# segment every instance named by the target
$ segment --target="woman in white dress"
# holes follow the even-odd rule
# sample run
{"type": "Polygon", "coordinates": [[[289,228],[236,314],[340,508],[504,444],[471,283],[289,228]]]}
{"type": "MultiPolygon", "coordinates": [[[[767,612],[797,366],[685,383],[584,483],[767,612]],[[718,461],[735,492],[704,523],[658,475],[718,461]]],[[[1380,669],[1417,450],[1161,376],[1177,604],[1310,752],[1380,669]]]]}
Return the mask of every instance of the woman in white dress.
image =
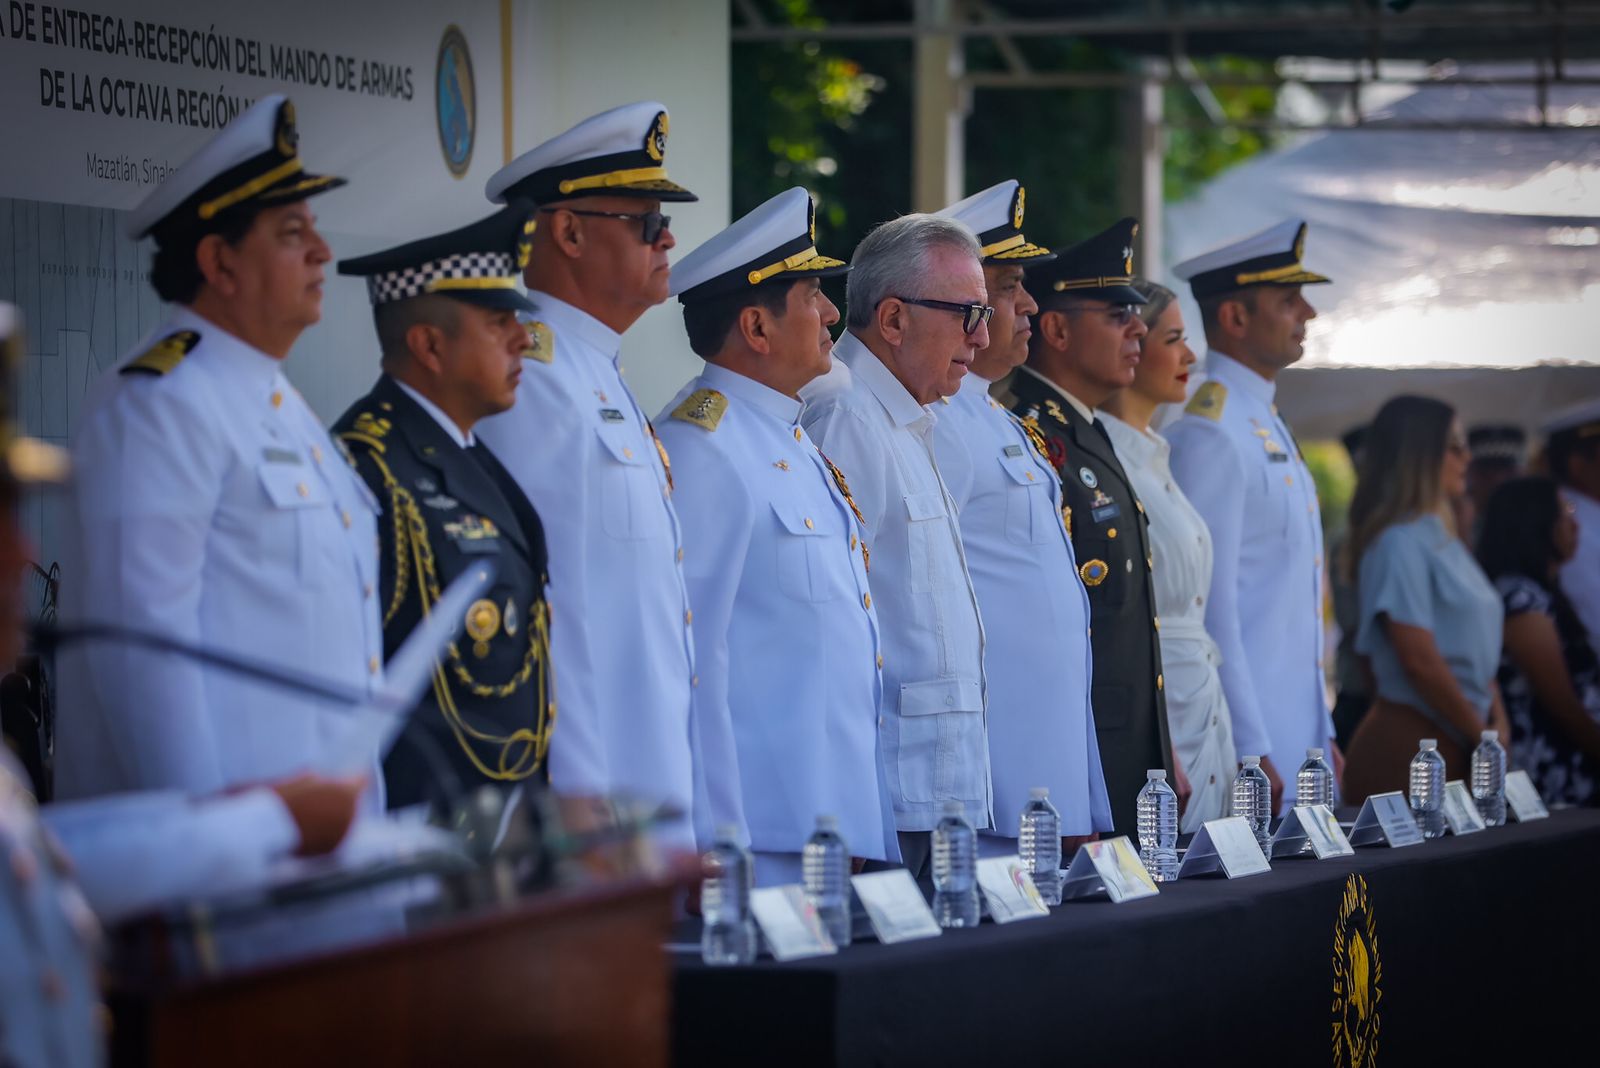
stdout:
{"type": "Polygon", "coordinates": [[[1170,474],[1168,442],[1150,427],[1159,405],[1184,402],[1189,372],[1197,358],[1186,342],[1181,312],[1170,289],[1138,278],[1133,284],[1149,301],[1139,311],[1148,328],[1133,383],[1110,400],[1098,413],[1148,515],[1169,727],[1174,752],[1193,790],[1179,824],[1185,833],[1197,830],[1203,822],[1227,815],[1229,788],[1237,770],[1230,715],[1219,677],[1220,653],[1204,627],[1205,602],[1209,594],[1213,563],[1212,537],[1202,519],[1170,474]]]}

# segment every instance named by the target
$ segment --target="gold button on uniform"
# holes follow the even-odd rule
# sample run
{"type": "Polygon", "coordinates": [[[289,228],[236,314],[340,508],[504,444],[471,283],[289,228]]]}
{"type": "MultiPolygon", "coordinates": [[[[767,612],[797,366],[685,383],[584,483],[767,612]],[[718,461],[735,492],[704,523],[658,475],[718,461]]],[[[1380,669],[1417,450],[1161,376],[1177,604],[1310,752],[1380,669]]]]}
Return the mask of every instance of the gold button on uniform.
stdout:
{"type": "Polygon", "coordinates": [[[850,548],[852,552],[856,549],[857,545],[857,539],[856,535],[852,534],[850,542],[850,548]]]}
{"type": "Polygon", "coordinates": [[[807,516],[804,520],[804,524],[807,529],[814,529],[814,523],[812,519],[807,516]]]}
{"type": "Polygon", "coordinates": [[[365,599],[370,599],[373,593],[373,586],[369,583],[363,585],[363,595],[365,599]]]}
{"type": "Polygon", "coordinates": [[[882,654],[879,653],[876,659],[878,668],[881,669],[883,666],[884,659],[882,654]]]}
{"type": "Polygon", "coordinates": [[[870,593],[863,594],[863,600],[864,608],[871,609],[872,601],[870,593]]]}
{"type": "Polygon", "coordinates": [[[308,487],[303,481],[297,485],[296,490],[299,496],[303,498],[308,498],[310,492],[308,487]]]}
{"type": "Polygon", "coordinates": [[[797,427],[794,430],[794,437],[796,441],[803,441],[803,431],[797,427]]]}
{"type": "Polygon", "coordinates": [[[634,455],[630,447],[624,447],[623,454],[625,458],[630,458],[634,455]]]}
{"type": "Polygon", "coordinates": [[[352,519],[350,513],[344,510],[341,510],[341,519],[343,526],[347,529],[351,528],[352,524],[352,519]]]}
{"type": "Polygon", "coordinates": [[[692,610],[686,610],[684,615],[685,625],[691,625],[692,623],[693,615],[692,610]]]}
{"type": "Polygon", "coordinates": [[[1159,674],[1156,681],[1158,691],[1164,690],[1164,676],[1159,674]]]}
{"type": "Polygon", "coordinates": [[[1161,628],[1161,624],[1159,616],[1153,617],[1154,627],[1158,632],[1161,628]]]}
{"type": "Polygon", "coordinates": [[[1025,472],[1026,478],[1029,482],[1034,481],[1034,476],[1032,472],[1025,472]]]}
{"type": "Polygon", "coordinates": [[[375,675],[379,672],[380,664],[379,660],[375,655],[369,659],[368,668],[369,666],[369,673],[375,675]]]}
{"type": "Polygon", "coordinates": [[[681,563],[684,558],[684,551],[681,547],[676,550],[676,557],[677,561],[681,563]]]}
{"type": "Polygon", "coordinates": [[[311,450],[311,454],[314,461],[319,464],[322,462],[322,452],[319,446],[314,445],[311,450]]]}
{"type": "Polygon", "coordinates": [[[270,403],[275,408],[279,408],[282,403],[283,397],[282,393],[278,391],[274,391],[270,397],[270,403]]]}
{"type": "Polygon", "coordinates": [[[1117,537],[1118,533],[1117,529],[1113,527],[1108,529],[1107,533],[1107,537],[1114,540],[1117,537]]]}
{"type": "Polygon", "coordinates": [[[691,677],[691,687],[698,687],[699,678],[697,674],[691,677]]]}

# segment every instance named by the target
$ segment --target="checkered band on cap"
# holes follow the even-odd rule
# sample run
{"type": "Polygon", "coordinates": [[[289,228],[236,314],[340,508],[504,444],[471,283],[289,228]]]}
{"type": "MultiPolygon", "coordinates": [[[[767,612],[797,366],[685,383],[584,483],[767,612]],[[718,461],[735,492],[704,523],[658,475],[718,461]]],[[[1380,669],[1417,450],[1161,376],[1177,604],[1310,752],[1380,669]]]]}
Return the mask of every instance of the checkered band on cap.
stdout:
{"type": "Polygon", "coordinates": [[[369,295],[374,305],[410,299],[429,293],[454,290],[514,288],[521,273],[513,254],[497,252],[473,252],[453,255],[419,265],[367,276],[369,295]]]}

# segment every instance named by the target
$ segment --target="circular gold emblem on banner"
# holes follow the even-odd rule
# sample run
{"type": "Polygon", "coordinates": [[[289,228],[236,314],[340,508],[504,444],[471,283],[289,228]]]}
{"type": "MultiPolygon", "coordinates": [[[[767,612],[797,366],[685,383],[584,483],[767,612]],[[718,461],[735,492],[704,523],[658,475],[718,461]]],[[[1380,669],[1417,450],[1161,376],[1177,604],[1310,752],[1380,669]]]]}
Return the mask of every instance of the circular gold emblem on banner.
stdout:
{"type": "Polygon", "coordinates": [[[1365,879],[1352,873],[1347,879],[1334,928],[1332,1028],[1333,1060],[1336,1068],[1371,1068],[1376,1062],[1379,1035],[1382,969],[1374,914],[1365,879]]]}

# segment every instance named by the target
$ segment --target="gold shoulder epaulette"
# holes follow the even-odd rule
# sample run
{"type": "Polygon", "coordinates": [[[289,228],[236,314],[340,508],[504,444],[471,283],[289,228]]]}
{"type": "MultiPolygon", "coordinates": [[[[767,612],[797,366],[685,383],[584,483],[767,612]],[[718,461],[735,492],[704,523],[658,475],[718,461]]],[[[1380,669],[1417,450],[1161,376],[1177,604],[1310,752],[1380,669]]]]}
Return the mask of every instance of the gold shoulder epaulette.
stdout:
{"type": "Polygon", "coordinates": [[[199,343],[201,336],[197,331],[184,330],[168,335],[145,352],[122,367],[120,373],[125,375],[136,374],[163,376],[172,371],[199,343]]]}
{"type": "Polygon", "coordinates": [[[700,389],[692,393],[671,413],[671,417],[699,426],[708,431],[715,431],[728,406],[728,401],[725,395],[713,389],[700,389]]]}
{"type": "Polygon", "coordinates": [[[532,321],[524,323],[528,344],[523,353],[523,357],[546,363],[554,362],[554,338],[552,329],[544,322],[532,321]]]}
{"type": "Polygon", "coordinates": [[[1227,388],[1221,381],[1209,380],[1201,384],[1184,409],[1187,414],[1192,414],[1216,421],[1222,417],[1227,397],[1227,388]]]}

